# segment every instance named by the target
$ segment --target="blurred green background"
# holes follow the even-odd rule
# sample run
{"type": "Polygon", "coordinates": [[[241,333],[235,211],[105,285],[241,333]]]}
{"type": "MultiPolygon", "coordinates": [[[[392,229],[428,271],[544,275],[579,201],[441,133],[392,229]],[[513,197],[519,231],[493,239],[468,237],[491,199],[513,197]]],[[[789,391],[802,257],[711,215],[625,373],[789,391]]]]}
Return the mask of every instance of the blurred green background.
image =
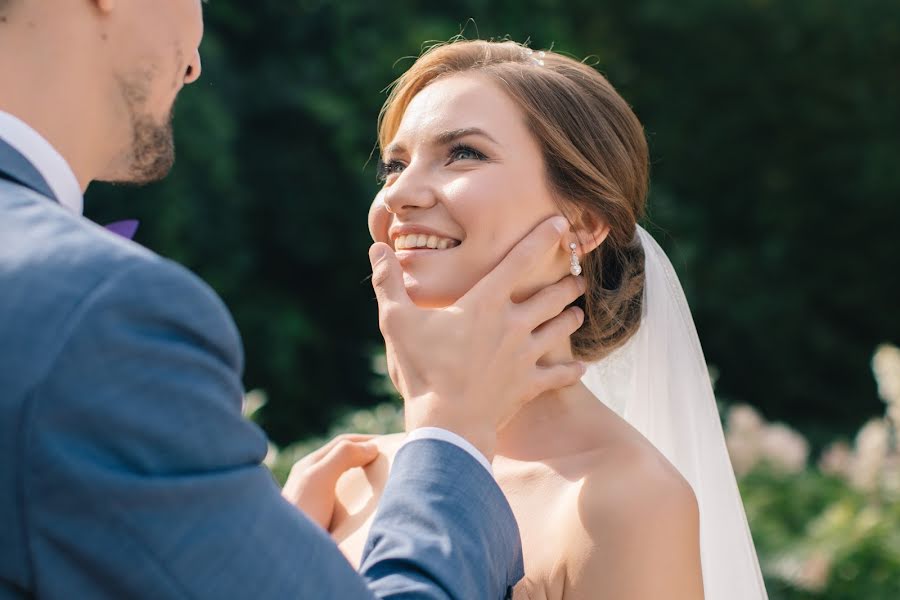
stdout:
{"type": "MultiPolygon", "coordinates": [[[[685,287],[722,401],[753,404],[766,419],[788,422],[804,434],[815,453],[836,438],[853,436],[864,422],[883,413],[869,365],[875,346],[900,337],[900,0],[544,0],[374,3],[361,0],[216,0],[207,5],[202,80],[182,93],[176,113],[178,164],[168,180],[139,190],[93,185],[86,202],[88,216],[102,222],[131,217],[143,220],[136,241],[193,269],[223,296],[242,331],[247,352],[246,387],[265,389],[269,401],[255,417],[278,446],[326,433],[347,411],[374,406],[390,397],[372,363],[381,345],[374,299],[368,281],[366,210],[377,188],[372,153],[384,88],[410,65],[427,41],[443,41],[461,32],[470,39],[508,37],[591,60],[633,106],[646,128],[653,160],[648,228],[668,251],[685,287]]],[[[790,488],[772,483],[778,494],[790,488]]]]}

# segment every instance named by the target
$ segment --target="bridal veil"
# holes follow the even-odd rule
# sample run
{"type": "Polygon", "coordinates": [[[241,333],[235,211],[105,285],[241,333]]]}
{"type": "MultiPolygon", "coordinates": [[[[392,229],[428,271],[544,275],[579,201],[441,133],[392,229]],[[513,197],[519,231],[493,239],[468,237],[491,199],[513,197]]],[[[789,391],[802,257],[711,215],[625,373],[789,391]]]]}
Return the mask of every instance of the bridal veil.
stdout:
{"type": "Polygon", "coordinates": [[[589,365],[583,381],[593,393],[653,443],[680,472],[692,486],[699,505],[701,556],[706,600],[765,600],[767,596],[748,524],[727,449],[707,367],[691,314],[680,283],[666,254],[647,232],[638,225],[637,231],[645,254],[645,283],[643,312],[639,329],[626,344],[602,360],[589,365]]]}

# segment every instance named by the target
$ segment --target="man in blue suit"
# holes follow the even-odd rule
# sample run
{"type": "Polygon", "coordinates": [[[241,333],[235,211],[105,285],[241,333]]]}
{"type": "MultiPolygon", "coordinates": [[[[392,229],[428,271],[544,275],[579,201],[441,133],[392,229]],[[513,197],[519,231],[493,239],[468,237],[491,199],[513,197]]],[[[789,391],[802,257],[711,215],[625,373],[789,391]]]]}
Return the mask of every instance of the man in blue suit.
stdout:
{"type": "Polygon", "coordinates": [[[344,559],[325,531],[297,509],[333,505],[333,483],[343,470],[372,459],[363,446],[348,440],[327,451],[314,467],[326,477],[311,477],[284,497],[261,462],[267,448],[263,434],[240,415],[242,354],[238,333],[225,307],[210,289],[186,270],[81,218],[83,191],[92,180],[146,182],[162,178],[173,164],[171,112],[177,92],[200,76],[201,0],[0,0],[0,600],[31,598],[91,599],[96,598],[503,598],[523,573],[520,541],[513,515],[489,470],[497,426],[523,402],[545,390],[574,383],[581,375],[580,364],[538,366],[538,357],[581,324],[578,310],[564,310],[582,291],[570,278],[517,305],[505,298],[529,263],[558,244],[565,224],[552,220],[538,227],[453,311],[422,311],[408,301],[395,257],[386,245],[372,246],[373,278],[393,373],[406,403],[409,440],[397,455],[358,574],[344,559]]]}

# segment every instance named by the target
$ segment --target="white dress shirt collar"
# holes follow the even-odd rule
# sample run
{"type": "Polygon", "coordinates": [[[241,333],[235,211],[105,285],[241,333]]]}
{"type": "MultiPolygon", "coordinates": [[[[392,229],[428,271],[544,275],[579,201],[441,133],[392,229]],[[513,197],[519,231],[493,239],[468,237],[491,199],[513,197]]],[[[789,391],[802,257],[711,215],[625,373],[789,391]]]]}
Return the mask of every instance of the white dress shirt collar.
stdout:
{"type": "Polygon", "coordinates": [[[83,211],[83,197],[80,185],[70,166],[58,151],[42,136],[22,120],[8,113],[0,111],[0,137],[33,165],[43,177],[61,205],[80,216],[83,211]]]}
{"type": "Polygon", "coordinates": [[[407,435],[402,444],[403,445],[422,439],[432,439],[450,443],[464,450],[479,462],[489,473],[493,474],[492,465],[487,459],[485,455],[467,440],[457,434],[441,428],[429,427],[421,427],[413,430],[407,435]]]}

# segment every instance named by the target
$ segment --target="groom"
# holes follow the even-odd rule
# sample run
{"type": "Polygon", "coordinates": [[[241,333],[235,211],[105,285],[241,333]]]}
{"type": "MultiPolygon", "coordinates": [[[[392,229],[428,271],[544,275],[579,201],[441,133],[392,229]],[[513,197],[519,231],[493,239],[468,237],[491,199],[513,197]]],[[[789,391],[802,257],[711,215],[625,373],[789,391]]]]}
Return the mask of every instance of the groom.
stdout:
{"type": "Polygon", "coordinates": [[[489,469],[498,426],[521,404],[544,390],[574,383],[581,376],[581,365],[537,366],[538,356],[580,325],[578,312],[562,310],[582,292],[570,278],[517,305],[506,300],[516,280],[539,255],[556,248],[564,224],[547,221],[521,242],[505,261],[451,311],[420,311],[406,296],[398,263],[387,245],[372,246],[373,276],[392,372],[406,402],[408,440],[397,456],[367,546],[360,574],[353,571],[323,529],[298,510],[334,506],[334,482],[343,471],[373,458],[351,440],[335,447],[345,458],[314,465],[327,476],[303,480],[284,498],[261,462],[267,447],[261,431],[240,417],[242,353],[238,334],[225,307],[209,288],[185,270],[81,218],[83,191],[94,180],[143,183],[163,178],[173,164],[171,113],[177,92],[200,77],[201,0],[0,0],[0,600],[27,598],[447,598],[502,598],[523,574],[518,526],[489,469]]]}

